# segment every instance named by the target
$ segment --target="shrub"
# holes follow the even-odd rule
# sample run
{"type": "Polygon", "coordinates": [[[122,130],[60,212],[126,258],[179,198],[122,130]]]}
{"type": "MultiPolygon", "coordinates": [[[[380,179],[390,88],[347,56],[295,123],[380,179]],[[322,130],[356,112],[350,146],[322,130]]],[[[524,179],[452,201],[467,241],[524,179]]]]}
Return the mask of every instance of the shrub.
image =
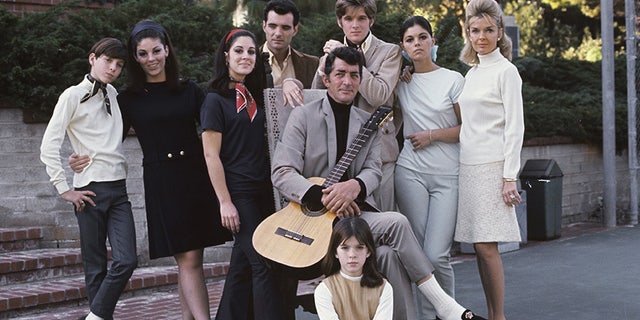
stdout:
{"type": "MultiPolygon", "coordinates": [[[[226,32],[233,28],[230,15],[220,6],[205,5],[192,1],[155,0],[151,6],[149,1],[124,1],[114,9],[92,10],[74,8],[72,2],[56,6],[47,12],[29,14],[20,19],[0,8],[0,26],[4,31],[0,36],[0,97],[25,110],[25,121],[47,121],[59,95],[65,88],[78,82],[89,69],[87,51],[95,41],[106,36],[126,40],[133,25],[143,19],[152,19],[163,25],[171,36],[181,64],[181,74],[203,85],[211,78],[213,70],[213,57],[219,41],[226,32]]],[[[539,137],[570,137],[572,141],[597,145],[602,143],[602,127],[601,63],[543,57],[521,57],[514,61],[523,79],[523,92],[527,141],[539,137]]],[[[343,39],[342,31],[337,25],[335,15],[316,13],[302,19],[299,32],[293,41],[293,46],[303,52],[320,56],[326,39],[343,39]]],[[[459,61],[458,57],[464,41],[458,17],[451,11],[434,25],[436,42],[439,46],[437,64],[465,74],[468,67],[459,61]]],[[[627,147],[626,94],[626,65],[623,57],[616,60],[616,142],[619,151],[627,147]]],[[[396,10],[381,10],[371,31],[386,42],[398,43],[400,23],[412,13],[402,8],[396,10]]],[[[261,18],[251,19],[243,27],[255,33],[261,46],[264,41],[261,18]]],[[[126,73],[114,85],[121,86],[126,73]]]]}
{"type": "MultiPolygon", "coordinates": [[[[0,79],[2,96],[8,97],[16,107],[25,108],[26,122],[47,121],[60,94],[68,86],[78,83],[83,75],[88,72],[89,68],[87,52],[94,42],[104,37],[115,37],[125,42],[133,25],[143,19],[152,19],[162,24],[170,34],[181,63],[182,75],[193,79],[202,84],[212,76],[213,54],[217,42],[225,32],[231,29],[231,18],[212,6],[186,5],[182,1],[158,0],[151,5],[143,1],[128,1],[112,9],[95,10],[78,9],[70,2],[55,6],[46,12],[33,13],[19,19],[12,18],[3,10],[0,14],[0,27],[4,24],[13,26],[13,31],[5,33],[2,37],[14,36],[1,43],[7,44],[7,54],[3,56],[0,79]]],[[[124,75],[113,84],[117,87],[123,84],[124,75]]]]}
{"type": "MultiPolygon", "coordinates": [[[[523,79],[523,94],[525,118],[525,140],[542,137],[569,137],[574,142],[584,143],[602,146],[602,105],[601,64],[581,61],[543,58],[539,59],[529,58],[520,59],[515,62],[523,79]]],[[[616,89],[615,117],[616,137],[616,148],[618,152],[627,148],[626,87],[617,84],[616,89]]],[[[616,69],[623,68],[625,62],[619,58],[616,62],[616,69]]],[[[625,82],[622,77],[618,82],[625,82]]]]}

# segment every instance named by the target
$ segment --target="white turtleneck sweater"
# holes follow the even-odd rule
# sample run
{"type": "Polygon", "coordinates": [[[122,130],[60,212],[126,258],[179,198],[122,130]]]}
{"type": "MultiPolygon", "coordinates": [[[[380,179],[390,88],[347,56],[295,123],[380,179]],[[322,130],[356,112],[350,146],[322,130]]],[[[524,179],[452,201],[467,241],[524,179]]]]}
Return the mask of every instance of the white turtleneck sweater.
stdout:
{"type": "Polygon", "coordinates": [[[73,186],[77,188],[86,186],[91,182],[100,182],[115,181],[125,179],[127,174],[127,168],[122,149],[123,125],[121,113],[117,100],[117,90],[112,86],[107,84],[107,90],[110,101],[112,116],[107,113],[104,103],[104,95],[100,92],[85,102],[80,104],[81,98],[91,90],[92,84],[85,76],[82,82],[65,90],[60,96],[43,137],[41,145],[41,161],[46,165],[46,169],[57,191],[61,194],[71,189],[68,185],[60,153],[60,148],[67,134],[74,150],[77,154],[90,156],[90,164],[80,173],[75,173],[73,179],[73,186]]]}
{"type": "Polygon", "coordinates": [[[516,179],[520,168],[520,154],[523,142],[524,126],[522,91],[522,81],[516,67],[509,61],[497,49],[486,55],[478,55],[480,63],[469,70],[465,77],[465,85],[459,98],[462,120],[460,136],[460,163],[468,165],[484,164],[504,160],[503,178],[516,179]]]}

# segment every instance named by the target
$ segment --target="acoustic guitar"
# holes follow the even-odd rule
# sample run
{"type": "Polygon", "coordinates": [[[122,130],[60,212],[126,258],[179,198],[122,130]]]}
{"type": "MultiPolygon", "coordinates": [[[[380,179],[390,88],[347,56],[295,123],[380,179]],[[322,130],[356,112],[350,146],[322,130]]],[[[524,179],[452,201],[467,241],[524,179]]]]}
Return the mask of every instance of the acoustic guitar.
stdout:
{"type": "MultiPolygon", "coordinates": [[[[266,218],[255,230],[252,239],[254,247],[259,254],[268,259],[289,267],[298,268],[307,268],[317,263],[325,256],[329,243],[334,220],[337,216],[325,208],[312,208],[290,201],[286,207],[266,218]]],[[[326,179],[315,177],[307,180],[326,188],[338,182],[369,138],[392,114],[392,108],[384,105],[377,108],[361,129],[358,134],[337,164],[331,171],[326,179]]]]}

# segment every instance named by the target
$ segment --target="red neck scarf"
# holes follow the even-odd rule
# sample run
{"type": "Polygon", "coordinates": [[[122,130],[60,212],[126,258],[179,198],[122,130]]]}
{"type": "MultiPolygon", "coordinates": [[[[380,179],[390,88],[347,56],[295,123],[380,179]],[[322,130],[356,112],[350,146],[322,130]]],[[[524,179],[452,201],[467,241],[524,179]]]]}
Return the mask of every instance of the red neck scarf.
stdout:
{"type": "Polygon", "coordinates": [[[235,82],[236,100],[236,110],[239,114],[243,109],[247,109],[248,116],[251,122],[253,121],[257,113],[257,106],[256,102],[249,91],[245,86],[243,82],[231,80],[235,82]]]}

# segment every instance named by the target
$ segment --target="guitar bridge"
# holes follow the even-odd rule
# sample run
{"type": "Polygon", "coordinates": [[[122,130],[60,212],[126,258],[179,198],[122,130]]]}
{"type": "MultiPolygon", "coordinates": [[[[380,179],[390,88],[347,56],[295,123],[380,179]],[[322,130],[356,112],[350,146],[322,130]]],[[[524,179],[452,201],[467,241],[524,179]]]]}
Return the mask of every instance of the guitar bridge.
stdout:
{"type": "Polygon", "coordinates": [[[315,240],[298,233],[294,232],[278,227],[274,233],[278,235],[307,245],[311,245],[311,243],[315,240]]]}

